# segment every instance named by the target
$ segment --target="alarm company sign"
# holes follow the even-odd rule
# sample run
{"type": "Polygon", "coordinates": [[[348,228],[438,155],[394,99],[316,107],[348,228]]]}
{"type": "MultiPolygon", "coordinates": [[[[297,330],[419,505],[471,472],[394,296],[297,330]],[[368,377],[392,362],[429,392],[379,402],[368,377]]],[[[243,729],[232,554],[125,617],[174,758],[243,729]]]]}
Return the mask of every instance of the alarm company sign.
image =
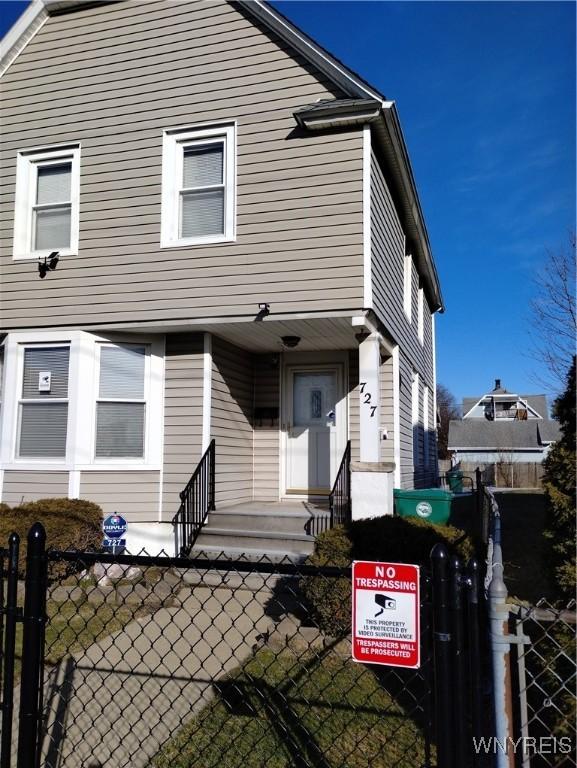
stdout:
{"type": "Polygon", "coordinates": [[[420,667],[419,578],[419,567],[414,565],[363,561],[354,561],[352,575],[353,584],[352,651],[353,661],[399,667],[416,668],[420,667]]]}

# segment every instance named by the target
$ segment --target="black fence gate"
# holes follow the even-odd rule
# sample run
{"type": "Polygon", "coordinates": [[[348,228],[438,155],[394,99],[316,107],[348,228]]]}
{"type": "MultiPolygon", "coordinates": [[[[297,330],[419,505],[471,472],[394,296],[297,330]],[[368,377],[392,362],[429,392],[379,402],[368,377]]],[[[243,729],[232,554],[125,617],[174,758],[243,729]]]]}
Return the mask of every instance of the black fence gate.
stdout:
{"type": "Polygon", "coordinates": [[[38,523],[29,532],[25,569],[18,560],[19,537],[12,535],[7,549],[1,550],[0,635],[2,654],[2,727],[0,768],[205,768],[213,767],[322,768],[463,768],[483,765],[473,748],[473,736],[481,736],[491,725],[483,721],[484,639],[477,563],[464,567],[441,547],[433,549],[430,573],[422,573],[421,668],[403,669],[352,662],[350,640],[350,569],[310,565],[288,561],[156,557],[45,550],[45,533],[38,523]]]}

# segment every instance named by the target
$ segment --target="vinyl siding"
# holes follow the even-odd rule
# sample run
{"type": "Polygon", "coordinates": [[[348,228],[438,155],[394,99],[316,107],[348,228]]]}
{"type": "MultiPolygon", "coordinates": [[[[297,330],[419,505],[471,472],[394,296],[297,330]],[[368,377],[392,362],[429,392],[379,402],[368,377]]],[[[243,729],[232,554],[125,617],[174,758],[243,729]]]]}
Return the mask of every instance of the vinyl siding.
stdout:
{"type": "Polygon", "coordinates": [[[237,503],[253,500],[253,430],[252,426],[253,404],[253,375],[252,360],[249,353],[218,338],[213,335],[212,350],[212,396],[211,435],[216,441],[216,504],[237,503]]]}
{"type": "Polygon", "coordinates": [[[201,458],[202,445],[204,339],[202,334],[171,334],[166,337],[165,368],[163,489],[162,496],[162,519],[169,522],[178,510],[180,503],[179,494],[184,488],[201,458]]]}
{"type": "Polygon", "coordinates": [[[25,502],[35,501],[42,498],[68,498],[68,472],[30,471],[6,470],[4,476],[1,501],[13,507],[25,502]]]}
{"type": "Polygon", "coordinates": [[[117,513],[123,516],[128,522],[157,522],[159,517],[160,471],[109,471],[81,471],[80,484],[80,498],[89,500],[99,505],[102,509],[105,516],[110,514],[117,513]]]}
{"type": "Polygon", "coordinates": [[[360,403],[359,380],[359,355],[358,350],[351,350],[349,353],[349,375],[348,398],[349,426],[349,438],[351,441],[351,461],[359,461],[360,455],[360,403]]]}
{"type": "Polygon", "coordinates": [[[146,321],[220,315],[231,316],[254,314],[258,301],[269,301],[276,312],[361,308],[363,288],[362,241],[362,131],[352,130],[330,135],[299,134],[292,113],[298,106],[341,94],[270,33],[263,30],[239,9],[223,1],[215,3],[122,3],[83,9],[51,17],[3,76],[2,190],[0,228],[3,329],[36,325],[39,314],[48,325],[146,321]],[[160,250],[160,213],[162,129],[213,121],[237,120],[237,242],[160,250]],[[48,282],[35,279],[29,262],[11,260],[16,151],[71,141],[81,141],[80,255],[63,258],[48,282]]]}
{"type": "MultiPolygon", "coordinates": [[[[280,431],[279,419],[257,419],[255,414],[253,439],[254,453],[254,499],[262,501],[278,501],[280,493],[279,481],[280,443],[280,431]]],[[[277,408],[280,415],[280,377],[279,366],[271,364],[271,355],[264,355],[254,357],[254,408],[263,407],[277,408]]]]}
{"type": "MultiPolygon", "coordinates": [[[[412,322],[409,321],[403,310],[405,239],[402,226],[377,156],[373,151],[371,159],[371,248],[374,309],[392,339],[400,348],[399,362],[401,379],[400,390],[400,438],[401,484],[404,488],[413,488],[413,434],[411,404],[411,378],[413,369],[418,372],[421,384],[420,389],[419,406],[422,412],[422,392],[425,383],[429,388],[432,415],[433,367],[432,321],[429,305],[425,296],[423,319],[424,328],[423,343],[418,339],[418,299],[419,277],[413,261],[411,276],[411,292],[412,322]]],[[[421,414],[420,423],[421,429],[417,429],[416,439],[422,441],[422,429],[423,419],[421,414]]],[[[436,474],[436,455],[435,451],[431,474],[436,474]]],[[[434,416],[429,415],[429,425],[435,425],[434,416]]],[[[431,447],[436,444],[434,439],[430,439],[431,447]]],[[[424,479],[419,477],[419,485],[424,479]]]]}
{"type": "Polygon", "coordinates": [[[380,427],[387,430],[387,438],[381,441],[381,461],[386,462],[394,462],[394,425],[393,402],[394,398],[393,389],[393,360],[391,356],[383,359],[380,369],[380,427]]]}

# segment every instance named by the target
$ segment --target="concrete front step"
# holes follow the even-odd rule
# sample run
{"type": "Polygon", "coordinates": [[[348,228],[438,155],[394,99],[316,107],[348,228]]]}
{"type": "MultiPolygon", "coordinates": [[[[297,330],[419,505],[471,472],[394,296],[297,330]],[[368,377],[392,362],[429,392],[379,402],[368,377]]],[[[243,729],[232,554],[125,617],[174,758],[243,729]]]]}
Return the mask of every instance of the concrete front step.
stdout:
{"type": "Polygon", "coordinates": [[[253,530],[243,530],[212,527],[210,524],[203,528],[195,543],[195,550],[202,550],[210,547],[212,551],[232,549],[243,550],[258,550],[264,552],[272,551],[290,554],[308,555],[313,552],[314,538],[303,533],[276,533],[271,531],[253,530]]]}
{"type": "Polygon", "coordinates": [[[241,531],[260,531],[273,533],[306,534],[306,525],[314,518],[310,514],[301,512],[295,513],[277,513],[273,515],[264,513],[242,513],[222,511],[209,512],[206,528],[214,528],[241,531]]]}

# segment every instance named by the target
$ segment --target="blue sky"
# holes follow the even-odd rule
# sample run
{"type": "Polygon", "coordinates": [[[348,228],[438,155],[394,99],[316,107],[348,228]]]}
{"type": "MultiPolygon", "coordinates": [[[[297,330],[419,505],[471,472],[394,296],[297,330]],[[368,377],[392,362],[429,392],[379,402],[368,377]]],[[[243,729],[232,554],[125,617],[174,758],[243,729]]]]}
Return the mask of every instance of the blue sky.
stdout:
{"type": "MultiPolygon", "coordinates": [[[[498,376],[509,389],[526,393],[541,391],[538,365],[529,355],[529,302],[534,290],[532,280],[544,263],[546,250],[564,247],[575,224],[575,3],[563,2],[275,2],[276,6],[302,29],[397,103],[440,276],[447,312],[437,319],[438,379],[459,397],[484,393],[498,376]]],[[[28,4],[2,1],[0,34],[4,32],[28,4]]]]}

